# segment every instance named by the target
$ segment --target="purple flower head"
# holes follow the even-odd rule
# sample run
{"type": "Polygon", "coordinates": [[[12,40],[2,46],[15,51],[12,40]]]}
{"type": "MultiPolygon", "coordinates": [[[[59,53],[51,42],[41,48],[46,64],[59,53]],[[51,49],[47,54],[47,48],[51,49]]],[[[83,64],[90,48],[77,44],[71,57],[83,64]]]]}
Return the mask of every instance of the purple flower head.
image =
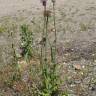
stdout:
{"type": "Polygon", "coordinates": [[[54,3],[57,1],[55,0],[50,0],[54,3]]]}
{"type": "Polygon", "coordinates": [[[42,5],[45,6],[46,6],[47,2],[47,0],[41,0],[42,5]]]}

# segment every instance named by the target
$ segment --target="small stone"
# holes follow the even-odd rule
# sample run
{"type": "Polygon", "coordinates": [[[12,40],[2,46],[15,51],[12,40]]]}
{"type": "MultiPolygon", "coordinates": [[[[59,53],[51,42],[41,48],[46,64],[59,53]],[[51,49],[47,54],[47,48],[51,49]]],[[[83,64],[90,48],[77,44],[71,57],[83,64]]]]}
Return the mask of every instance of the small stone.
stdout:
{"type": "Polygon", "coordinates": [[[95,56],[95,54],[92,54],[92,56],[95,56]]]}
{"type": "Polygon", "coordinates": [[[91,87],[91,91],[95,91],[96,89],[93,87],[91,87]]]}
{"type": "Polygon", "coordinates": [[[82,75],[84,75],[84,73],[82,72],[79,73],[82,75]]]}
{"type": "Polygon", "coordinates": [[[82,68],[83,67],[79,64],[75,64],[72,66],[76,69],[74,70],[81,70],[82,68]]]}
{"type": "Polygon", "coordinates": [[[76,85],[74,84],[69,85],[72,87],[73,87],[76,85]]]}
{"type": "Polygon", "coordinates": [[[82,67],[83,68],[85,68],[84,64],[82,67]]]}
{"type": "Polygon", "coordinates": [[[96,60],[93,61],[96,63],[96,60]]]}

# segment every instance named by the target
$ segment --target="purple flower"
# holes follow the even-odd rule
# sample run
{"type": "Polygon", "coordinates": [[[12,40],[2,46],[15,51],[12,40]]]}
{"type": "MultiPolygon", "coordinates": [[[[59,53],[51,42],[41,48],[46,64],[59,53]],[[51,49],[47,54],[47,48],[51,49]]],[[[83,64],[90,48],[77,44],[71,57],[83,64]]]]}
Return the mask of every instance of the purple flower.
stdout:
{"type": "Polygon", "coordinates": [[[50,0],[54,3],[57,1],[55,0],[50,0]]]}
{"type": "Polygon", "coordinates": [[[42,5],[45,6],[46,6],[47,2],[47,0],[41,0],[42,5]]]}

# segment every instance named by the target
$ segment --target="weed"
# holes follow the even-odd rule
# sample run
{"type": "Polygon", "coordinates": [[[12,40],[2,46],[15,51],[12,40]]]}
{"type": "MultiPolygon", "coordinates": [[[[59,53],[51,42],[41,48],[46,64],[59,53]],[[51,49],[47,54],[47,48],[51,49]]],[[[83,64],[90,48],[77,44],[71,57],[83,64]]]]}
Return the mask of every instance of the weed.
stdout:
{"type": "Polygon", "coordinates": [[[21,53],[22,57],[24,57],[27,61],[27,59],[31,59],[32,55],[32,51],[34,51],[32,49],[33,39],[32,35],[33,37],[32,32],[29,31],[28,26],[29,25],[23,24],[21,27],[21,32],[22,30],[21,37],[21,46],[20,50],[21,48],[21,53]]]}
{"type": "Polygon", "coordinates": [[[81,31],[87,31],[88,27],[88,26],[82,23],[80,25],[81,31]]]}
{"type": "Polygon", "coordinates": [[[41,53],[41,58],[42,70],[41,68],[42,72],[42,83],[40,91],[40,96],[58,96],[59,94],[59,86],[60,82],[59,77],[57,73],[57,69],[56,54],[56,44],[57,40],[56,35],[56,25],[55,20],[56,22],[55,15],[55,1],[52,0],[53,6],[54,16],[53,14],[54,22],[53,20],[54,24],[54,30],[55,28],[54,34],[55,38],[52,46],[52,43],[51,46],[49,41],[48,34],[48,23],[49,23],[48,21],[50,16],[51,16],[49,12],[51,12],[47,10],[45,5],[43,3],[44,9],[44,30],[42,38],[41,53]],[[51,61],[49,65],[48,59],[47,55],[48,56],[47,50],[48,52],[48,44],[49,42],[51,53],[51,61]]]}
{"type": "Polygon", "coordinates": [[[5,31],[4,26],[0,26],[0,33],[4,32],[5,31]]]}

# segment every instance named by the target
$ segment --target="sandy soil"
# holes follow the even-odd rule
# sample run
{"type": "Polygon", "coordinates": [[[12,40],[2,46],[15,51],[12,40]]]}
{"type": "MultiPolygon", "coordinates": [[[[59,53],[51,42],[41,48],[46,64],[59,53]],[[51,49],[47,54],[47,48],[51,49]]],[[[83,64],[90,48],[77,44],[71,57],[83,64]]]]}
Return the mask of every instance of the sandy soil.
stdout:
{"type": "MultiPolygon", "coordinates": [[[[89,47],[94,45],[96,41],[96,0],[57,0],[56,5],[57,6],[56,10],[57,14],[57,24],[58,36],[58,40],[60,44],[62,43],[65,47],[65,44],[66,42],[74,45],[73,48],[76,47],[78,49],[83,49],[85,50],[89,45],[89,47]]],[[[7,16],[11,17],[12,16],[14,17],[15,15],[15,19],[13,18],[18,23],[19,20],[20,22],[20,19],[17,21],[16,17],[21,18],[25,16],[26,17],[22,19],[29,19],[30,22],[33,17],[34,14],[35,15],[41,14],[43,9],[41,4],[40,1],[41,0],[0,0],[0,19],[7,16]]],[[[0,36],[0,46],[3,46],[9,44],[7,38],[3,36],[0,36]]],[[[51,5],[50,0],[48,0],[48,6],[50,9],[51,5]]],[[[53,35],[51,34],[50,38],[52,38],[53,35]]],[[[89,48],[88,51],[89,49],[91,50],[93,48],[89,48]]],[[[89,53],[85,55],[87,56],[89,53]]],[[[4,20],[6,21],[5,18],[4,20]]],[[[10,19],[9,21],[11,22],[10,19]]],[[[35,17],[37,16],[34,16],[35,17]]]]}
{"type": "MultiPolygon", "coordinates": [[[[58,40],[59,42],[64,44],[64,42],[74,42],[74,46],[79,47],[80,47],[79,49],[85,48],[85,50],[87,46],[92,45],[95,41],[96,43],[96,0],[57,0],[56,4],[57,8],[56,10],[57,14],[57,24],[58,36],[58,40]]],[[[29,22],[33,16],[33,15],[36,15],[41,14],[42,10],[42,6],[40,2],[40,0],[0,0],[0,19],[7,16],[12,17],[10,16],[20,17],[21,15],[21,19],[24,15],[26,18],[29,18],[29,22]]],[[[5,37],[0,36],[0,45],[4,44],[6,44],[4,43],[8,44],[8,42],[6,43],[7,39],[5,40],[5,37]],[[5,41],[5,43],[4,42],[2,41],[5,41]]],[[[50,0],[48,0],[48,6],[50,9],[51,5],[50,0]]],[[[16,17],[15,19],[17,20],[16,17]]],[[[20,21],[19,19],[18,21],[20,21]]],[[[52,34],[51,36],[53,36],[52,34]]]]}
{"type": "MultiPolygon", "coordinates": [[[[37,8],[41,8],[40,0],[0,0],[0,17],[3,16],[15,13],[19,10],[25,10],[23,9],[29,10],[33,10],[33,11],[37,8]]],[[[85,6],[85,8],[87,4],[88,5],[90,6],[92,4],[96,4],[96,0],[77,0],[79,1],[75,0],[57,0],[57,6],[60,5],[60,6],[63,5],[70,5],[68,6],[73,5],[75,5],[75,7],[81,8],[85,6]]],[[[51,0],[48,1],[50,2],[51,0]]]]}
{"type": "MultiPolygon", "coordinates": [[[[16,13],[21,10],[21,11],[24,10],[31,10],[35,12],[35,10],[38,10],[38,8],[41,9],[41,5],[40,0],[0,0],[0,17],[8,15],[12,14],[11,15],[16,13]]],[[[61,5],[63,1],[64,2],[67,0],[59,0],[61,3],[61,5]]],[[[49,0],[49,2],[50,2],[50,1],[49,0]]]]}

